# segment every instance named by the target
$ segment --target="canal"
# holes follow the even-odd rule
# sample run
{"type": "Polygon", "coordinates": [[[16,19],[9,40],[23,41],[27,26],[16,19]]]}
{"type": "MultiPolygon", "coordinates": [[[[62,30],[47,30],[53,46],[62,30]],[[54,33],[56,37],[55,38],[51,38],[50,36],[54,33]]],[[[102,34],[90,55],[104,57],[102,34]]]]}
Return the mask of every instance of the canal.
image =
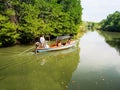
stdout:
{"type": "Polygon", "coordinates": [[[47,52],[36,54],[34,54],[32,47],[34,46],[17,46],[6,48],[0,48],[0,90],[120,90],[120,84],[119,86],[120,80],[120,33],[101,32],[99,31],[90,31],[86,33],[85,33],[83,37],[78,40],[80,40],[78,46],[66,50],[54,52],[47,52]]]}

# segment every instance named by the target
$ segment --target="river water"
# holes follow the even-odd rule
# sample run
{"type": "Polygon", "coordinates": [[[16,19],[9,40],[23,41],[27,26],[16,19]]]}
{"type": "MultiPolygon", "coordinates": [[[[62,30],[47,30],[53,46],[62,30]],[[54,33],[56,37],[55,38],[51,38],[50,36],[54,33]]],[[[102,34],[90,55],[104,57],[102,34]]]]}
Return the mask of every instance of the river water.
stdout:
{"type": "Polygon", "coordinates": [[[71,83],[69,83],[69,87],[68,90],[120,90],[120,55],[120,51],[119,53],[120,48],[117,48],[112,47],[107,43],[106,43],[107,41],[112,43],[115,47],[119,46],[120,47],[120,33],[115,33],[103,32],[99,32],[99,35],[98,32],[94,31],[95,32],[88,32],[80,39],[80,43],[79,47],[81,48],[80,53],[80,62],[77,67],[77,68],[73,73],[71,80],[71,83]],[[115,37],[118,41],[118,43],[115,43],[115,37]],[[106,37],[103,36],[107,35],[106,36],[106,37]]]}
{"type": "Polygon", "coordinates": [[[54,52],[48,52],[40,53],[36,55],[33,51],[32,46],[17,46],[6,48],[1,48],[0,51],[0,90],[120,90],[120,84],[119,86],[120,80],[120,33],[112,33],[108,32],[92,31],[94,32],[88,31],[90,32],[85,33],[83,37],[81,38],[79,43],[77,47],[74,47],[66,50],[54,52]]]}

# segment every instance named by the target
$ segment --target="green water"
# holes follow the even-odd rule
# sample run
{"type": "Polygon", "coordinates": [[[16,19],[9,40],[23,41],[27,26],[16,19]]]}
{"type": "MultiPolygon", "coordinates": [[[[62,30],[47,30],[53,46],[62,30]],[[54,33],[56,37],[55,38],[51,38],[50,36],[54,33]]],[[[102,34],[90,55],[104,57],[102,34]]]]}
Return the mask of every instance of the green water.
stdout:
{"type": "Polygon", "coordinates": [[[33,46],[13,46],[15,47],[5,48],[1,48],[0,51],[0,90],[66,90],[66,89],[71,77],[72,77],[72,73],[77,67],[77,65],[79,61],[79,49],[78,47],[72,48],[66,50],[54,52],[50,52],[40,53],[36,55],[32,51],[26,51],[33,46]]]}
{"type": "Polygon", "coordinates": [[[99,32],[93,31],[95,32],[87,32],[80,40],[78,47],[76,47],[65,50],[53,52],[48,52],[40,53],[36,55],[33,51],[33,46],[17,46],[6,48],[0,48],[0,90],[120,90],[120,84],[119,86],[120,80],[120,33],[99,32]]]}

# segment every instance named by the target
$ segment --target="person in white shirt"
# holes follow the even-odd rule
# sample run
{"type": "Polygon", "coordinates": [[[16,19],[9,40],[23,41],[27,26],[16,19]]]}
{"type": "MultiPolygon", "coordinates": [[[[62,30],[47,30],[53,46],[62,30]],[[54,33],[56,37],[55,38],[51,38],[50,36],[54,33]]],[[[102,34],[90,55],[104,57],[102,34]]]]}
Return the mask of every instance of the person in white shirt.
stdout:
{"type": "Polygon", "coordinates": [[[43,34],[40,38],[40,42],[42,47],[44,47],[45,39],[43,34]]]}

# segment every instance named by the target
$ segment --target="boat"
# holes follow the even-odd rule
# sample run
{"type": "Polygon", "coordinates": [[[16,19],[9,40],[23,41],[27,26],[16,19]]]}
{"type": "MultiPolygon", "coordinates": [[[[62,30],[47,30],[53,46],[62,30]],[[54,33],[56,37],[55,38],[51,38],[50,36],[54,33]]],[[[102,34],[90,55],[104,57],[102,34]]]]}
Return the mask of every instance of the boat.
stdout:
{"type": "Polygon", "coordinates": [[[53,51],[63,50],[66,49],[76,46],[76,45],[78,41],[76,39],[75,41],[71,41],[71,43],[70,44],[62,45],[58,47],[54,47],[44,48],[36,49],[36,52],[40,52],[53,51]]]}

